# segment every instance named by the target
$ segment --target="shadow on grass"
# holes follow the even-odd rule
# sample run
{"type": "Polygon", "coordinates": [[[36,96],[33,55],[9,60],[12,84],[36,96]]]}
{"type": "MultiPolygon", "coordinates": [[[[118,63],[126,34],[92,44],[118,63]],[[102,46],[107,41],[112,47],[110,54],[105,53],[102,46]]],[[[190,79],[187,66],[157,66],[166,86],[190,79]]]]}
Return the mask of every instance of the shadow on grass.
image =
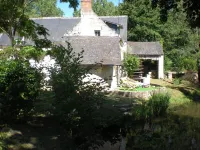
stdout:
{"type": "MultiPolygon", "coordinates": [[[[16,150],[29,150],[27,149],[36,150],[65,150],[66,143],[64,143],[65,141],[64,129],[62,127],[58,119],[53,116],[53,99],[54,95],[50,92],[47,91],[42,93],[34,105],[34,117],[28,119],[32,120],[26,123],[17,124],[17,123],[10,124],[0,127],[0,150],[1,148],[1,142],[3,142],[5,149],[16,150]],[[1,138],[2,133],[4,136],[4,138],[1,138]],[[42,115],[44,117],[38,117],[42,115]]],[[[109,97],[103,101],[103,106],[99,109],[100,115],[96,117],[100,117],[102,121],[106,120],[110,120],[112,121],[107,123],[111,125],[105,127],[102,131],[102,135],[106,141],[115,142],[117,137],[114,136],[120,136],[120,128],[124,123],[120,120],[123,116],[123,113],[118,108],[114,107],[115,105],[126,104],[132,104],[133,100],[127,98],[123,99],[114,97],[109,97]],[[117,124],[112,123],[116,122],[117,124]]]]}
{"type": "Polygon", "coordinates": [[[0,135],[4,135],[4,139],[2,136],[2,140],[0,137],[0,142],[3,141],[6,148],[4,149],[17,150],[24,150],[28,149],[41,150],[58,150],[62,149],[61,145],[61,140],[60,138],[62,134],[62,130],[58,122],[55,118],[51,117],[39,117],[35,118],[32,118],[35,120],[32,122],[21,124],[9,124],[2,128],[0,132],[0,135]]]}

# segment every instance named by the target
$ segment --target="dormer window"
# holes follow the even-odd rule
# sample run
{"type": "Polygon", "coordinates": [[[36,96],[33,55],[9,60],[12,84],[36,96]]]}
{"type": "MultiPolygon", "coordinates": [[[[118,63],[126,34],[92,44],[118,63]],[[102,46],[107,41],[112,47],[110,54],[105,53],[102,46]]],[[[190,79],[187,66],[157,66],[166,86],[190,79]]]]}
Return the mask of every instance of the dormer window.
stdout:
{"type": "Polygon", "coordinates": [[[95,30],[94,33],[95,31],[95,36],[100,36],[100,30],[95,30]]]}

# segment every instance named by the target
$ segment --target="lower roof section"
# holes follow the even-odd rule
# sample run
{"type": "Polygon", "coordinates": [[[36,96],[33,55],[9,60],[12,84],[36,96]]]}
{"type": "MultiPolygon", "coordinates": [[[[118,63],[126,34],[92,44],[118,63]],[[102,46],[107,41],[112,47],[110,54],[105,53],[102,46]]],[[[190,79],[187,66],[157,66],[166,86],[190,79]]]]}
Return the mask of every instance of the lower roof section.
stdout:
{"type": "Polygon", "coordinates": [[[141,56],[154,56],[163,55],[164,53],[163,54],[163,49],[160,43],[158,42],[135,42],[129,41],[127,42],[128,46],[128,53],[141,56]]]}
{"type": "Polygon", "coordinates": [[[55,44],[59,44],[67,48],[68,46],[68,42],[70,43],[72,47],[74,52],[78,54],[79,53],[82,51],[84,51],[83,53],[83,57],[82,64],[89,64],[87,65],[94,64],[99,64],[99,63],[103,65],[121,65],[121,56],[119,43],[120,39],[119,37],[107,37],[99,36],[101,37],[83,36],[73,36],[71,37],[66,37],[63,41],[59,42],[55,42],[55,44]]]}

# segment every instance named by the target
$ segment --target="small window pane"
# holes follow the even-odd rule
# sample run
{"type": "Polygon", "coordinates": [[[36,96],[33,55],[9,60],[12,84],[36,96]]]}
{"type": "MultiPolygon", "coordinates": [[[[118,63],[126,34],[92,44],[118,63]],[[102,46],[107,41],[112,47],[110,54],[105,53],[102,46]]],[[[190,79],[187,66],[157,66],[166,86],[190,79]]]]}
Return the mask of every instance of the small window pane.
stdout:
{"type": "Polygon", "coordinates": [[[95,36],[100,36],[100,30],[95,30],[95,36]]]}

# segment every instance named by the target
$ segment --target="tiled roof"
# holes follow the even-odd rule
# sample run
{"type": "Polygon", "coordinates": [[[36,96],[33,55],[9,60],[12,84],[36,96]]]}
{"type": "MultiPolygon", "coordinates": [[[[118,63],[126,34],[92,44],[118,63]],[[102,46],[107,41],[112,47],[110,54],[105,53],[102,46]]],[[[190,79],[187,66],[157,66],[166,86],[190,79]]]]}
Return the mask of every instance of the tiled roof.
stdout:
{"type": "MultiPolygon", "coordinates": [[[[56,41],[62,41],[62,39],[64,35],[67,31],[71,31],[80,21],[81,18],[79,17],[73,17],[69,18],[65,17],[46,17],[42,18],[32,18],[35,22],[41,25],[42,25],[50,31],[48,31],[50,35],[48,38],[50,38],[48,39],[55,42],[56,41]]],[[[106,22],[106,21],[114,23],[117,25],[119,24],[123,26],[124,27],[120,29],[120,35],[122,38],[122,39],[126,41],[127,39],[127,16],[102,16],[98,18],[100,18],[104,21],[106,22]]],[[[3,34],[5,35],[0,36],[0,45],[4,45],[5,46],[10,45],[10,42],[7,36],[7,35],[3,34]]]]}
{"type": "MultiPolygon", "coordinates": [[[[83,50],[84,50],[83,56],[83,60],[82,64],[91,64],[100,63],[106,65],[121,65],[121,57],[119,44],[120,38],[118,37],[105,37],[101,36],[99,37],[95,37],[87,36],[89,37],[78,36],[74,36],[72,37],[68,37],[64,39],[71,44],[73,48],[74,52],[79,53],[83,50]]],[[[61,42],[57,42],[55,43],[60,44],[66,47],[69,45],[65,42],[63,41],[61,42]]]]}
{"type": "Polygon", "coordinates": [[[158,42],[133,42],[129,41],[127,42],[128,44],[128,53],[138,55],[163,55],[164,53],[163,54],[163,49],[160,43],[158,42]]]}

